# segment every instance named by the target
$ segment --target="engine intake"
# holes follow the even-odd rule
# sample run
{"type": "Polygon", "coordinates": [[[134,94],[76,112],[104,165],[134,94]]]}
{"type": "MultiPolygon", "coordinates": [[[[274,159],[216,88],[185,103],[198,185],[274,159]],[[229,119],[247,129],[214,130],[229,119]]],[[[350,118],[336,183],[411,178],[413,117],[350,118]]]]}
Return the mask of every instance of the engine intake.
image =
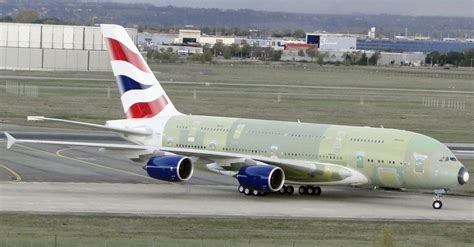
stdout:
{"type": "Polygon", "coordinates": [[[265,192],[274,192],[279,190],[283,187],[284,183],[285,177],[284,171],[280,168],[275,166],[267,165],[256,165],[252,166],[247,166],[241,167],[236,177],[242,186],[250,189],[265,192]]]}
{"type": "Polygon", "coordinates": [[[159,156],[150,158],[145,167],[144,167],[150,177],[161,180],[171,182],[178,182],[185,181],[189,180],[192,176],[194,169],[194,167],[190,159],[187,157],[176,155],[171,155],[169,156],[159,156]]]}

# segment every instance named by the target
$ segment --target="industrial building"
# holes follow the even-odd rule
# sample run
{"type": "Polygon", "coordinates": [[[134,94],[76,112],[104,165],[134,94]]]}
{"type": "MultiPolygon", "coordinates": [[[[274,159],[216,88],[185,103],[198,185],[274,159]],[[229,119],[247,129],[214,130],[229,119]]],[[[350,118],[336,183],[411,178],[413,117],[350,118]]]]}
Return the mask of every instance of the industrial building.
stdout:
{"type": "Polygon", "coordinates": [[[315,45],[322,51],[356,51],[356,44],[357,36],[353,35],[338,34],[320,33],[306,33],[306,43],[315,45]]]}
{"type": "Polygon", "coordinates": [[[433,51],[446,52],[454,51],[457,52],[463,52],[466,50],[474,48],[474,42],[455,40],[440,40],[418,39],[405,38],[387,39],[382,39],[363,37],[358,37],[356,41],[356,46],[358,50],[373,50],[377,51],[398,52],[423,52],[428,53],[433,51]]]}
{"type": "Polygon", "coordinates": [[[369,31],[367,36],[363,35],[336,34],[326,33],[308,33],[306,36],[306,44],[314,44],[318,46],[319,50],[324,51],[349,51],[353,50],[370,51],[399,52],[399,53],[412,52],[421,52],[428,53],[433,51],[446,52],[453,51],[460,52],[464,52],[465,50],[474,48],[474,42],[470,40],[445,39],[441,40],[433,40],[428,37],[414,37],[398,36],[394,39],[382,38],[375,38],[375,28],[372,27],[369,31]]]}
{"type": "MultiPolygon", "coordinates": [[[[56,25],[30,24],[14,23],[0,23],[0,69],[31,70],[58,70],[81,71],[111,71],[109,59],[104,40],[101,31],[99,27],[56,25]]],[[[126,29],[136,43],[137,29],[126,29]]]]}

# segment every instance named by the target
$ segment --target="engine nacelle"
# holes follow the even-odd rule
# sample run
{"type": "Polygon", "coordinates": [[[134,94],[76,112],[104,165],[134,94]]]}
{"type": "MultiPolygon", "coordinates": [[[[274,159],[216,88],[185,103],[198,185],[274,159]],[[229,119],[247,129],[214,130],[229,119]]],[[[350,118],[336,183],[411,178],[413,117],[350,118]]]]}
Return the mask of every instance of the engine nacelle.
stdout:
{"type": "Polygon", "coordinates": [[[168,156],[159,156],[150,158],[145,167],[144,167],[150,177],[157,179],[166,181],[171,182],[178,182],[185,181],[189,180],[192,176],[194,169],[192,161],[187,157],[176,155],[170,155],[168,156]]]}
{"type": "Polygon", "coordinates": [[[237,175],[236,176],[240,184],[241,185],[247,188],[264,192],[274,192],[279,190],[283,187],[285,179],[284,171],[280,168],[275,166],[267,165],[254,165],[252,166],[247,166],[241,167],[237,175]]]}

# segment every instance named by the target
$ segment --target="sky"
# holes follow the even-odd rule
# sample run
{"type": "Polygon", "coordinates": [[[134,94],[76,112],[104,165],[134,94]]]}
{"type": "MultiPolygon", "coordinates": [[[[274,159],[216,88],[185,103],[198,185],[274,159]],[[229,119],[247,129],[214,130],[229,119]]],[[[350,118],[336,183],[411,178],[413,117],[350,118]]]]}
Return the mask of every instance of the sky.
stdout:
{"type": "MultiPolygon", "coordinates": [[[[161,6],[171,5],[181,7],[215,8],[228,9],[240,9],[244,8],[258,10],[277,11],[303,13],[324,14],[349,14],[353,13],[372,14],[395,14],[417,16],[461,16],[474,18],[474,0],[108,0],[110,1],[136,3],[145,2],[161,6]]],[[[107,0],[99,0],[103,2],[107,0]]]]}

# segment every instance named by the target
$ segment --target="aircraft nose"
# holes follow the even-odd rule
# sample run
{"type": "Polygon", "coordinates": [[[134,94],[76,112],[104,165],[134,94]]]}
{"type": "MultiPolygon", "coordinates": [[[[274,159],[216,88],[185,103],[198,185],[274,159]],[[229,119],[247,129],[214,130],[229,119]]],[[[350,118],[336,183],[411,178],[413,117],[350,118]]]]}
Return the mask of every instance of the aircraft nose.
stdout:
{"type": "Polygon", "coordinates": [[[463,185],[468,182],[469,178],[469,174],[466,168],[464,167],[465,166],[461,167],[458,173],[458,176],[457,176],[459,184],[462,185],[463,185]]]}

